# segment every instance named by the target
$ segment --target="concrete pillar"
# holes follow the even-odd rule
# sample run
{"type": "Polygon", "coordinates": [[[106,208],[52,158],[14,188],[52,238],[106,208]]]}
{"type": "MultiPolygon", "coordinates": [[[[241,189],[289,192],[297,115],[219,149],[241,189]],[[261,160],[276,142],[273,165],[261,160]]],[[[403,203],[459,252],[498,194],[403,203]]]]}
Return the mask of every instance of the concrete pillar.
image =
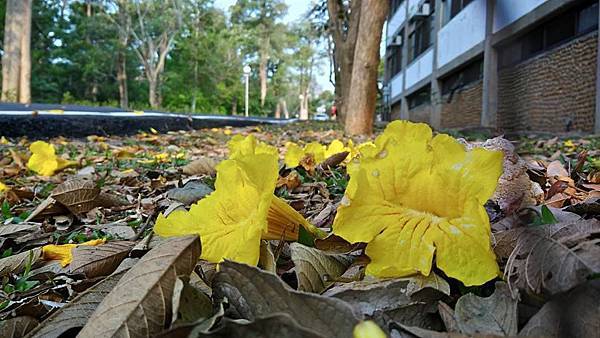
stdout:
{"type": "MultiPolygon", "coordinates": [[[[596,82],[596,101],[594,125],[594,134],[600,134],[600,26],[599,28],[598,34],[597,55],[597,59],[596,82]]],[[[599,7],[599,18],[600,16],[600,5],[599,7]]]]}
{"type": "Polygon", "coordinates": [[[433,27],[433,38],[432,42],[433,50],[433,62],[431,80],[431,109],[430,124],[435,129],[439,129],[443,126],[441,124],[442,104],[442,93],[441,82],[438,78],[438,67],[437,63],[438,43],[438,32],[442,26],[442,8],[443,4],[441,0],[435,0],[435,9],[433,27]]]}
{"type": "Polygon", "coordinates": [[[485,31],[484,54],[483,77],[483,90],[482,107],[481,124],[483,127],[496,128],[497,126],[498,92],[498,60],[497,51],[492,44],[493,26],[494,13],[496,0],[486,0],[486,24],[485,31]]]}

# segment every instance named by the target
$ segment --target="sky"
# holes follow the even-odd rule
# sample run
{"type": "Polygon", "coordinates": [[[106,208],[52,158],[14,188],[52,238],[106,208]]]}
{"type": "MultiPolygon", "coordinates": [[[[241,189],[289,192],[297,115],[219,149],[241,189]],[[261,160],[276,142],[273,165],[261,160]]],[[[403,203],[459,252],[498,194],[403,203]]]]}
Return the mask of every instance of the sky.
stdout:
{"type": "MultiPolygon", "coordinates": [[[[284,20],[286,22],[292,22],[301,20],[303,16],[309,9],[313,0],[284,0],[288,6],[288,12],[284,20]]],[[[329,63],[325,61],[321,69],[317,70],[315,76],[317,83],[322,90],[329,90],[333,91],[333,85],[329,81],[329,63]]],[[[215,6],[226,11],[237,1],[235,0],[215,0],[215,6]]]]}

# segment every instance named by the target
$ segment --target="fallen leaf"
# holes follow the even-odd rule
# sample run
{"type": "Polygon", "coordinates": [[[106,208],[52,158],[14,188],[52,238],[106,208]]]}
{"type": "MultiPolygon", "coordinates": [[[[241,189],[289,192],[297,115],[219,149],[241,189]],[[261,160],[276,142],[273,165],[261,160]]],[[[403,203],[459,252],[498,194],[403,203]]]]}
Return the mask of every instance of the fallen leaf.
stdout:
{"type": "Polygon", "coordinates": [[[83,327],[97,307],[123,276],[127,270],[123,270],[109,276],[97,284],[80,294],[63,307],[51,315],[30,333],[29,338],[56,337],[62,336],[65,332],[72,332],[83,327]]]}
{"type": "Polygon", "coordinates": [[[292,290],[279,279],[276,275],[262,271],[254,267],[229,261],[225,261],[218,266],[220,270],[213,279],[213,293],[217,299],[227,298],[232,306],[242,318],[252,321],[278,313],[285,313],[295,319],[301,327],[311,329],[325,337],[352,337],[352,330],[358,319],[349,305],[341,300],[303,292],[292,290]]]}
{"type": "Polygon", "coordinates": [[[220,328],[214,331],[205,333],[197,332],[196,335],[189,335],[195,337],[221,337],[225,338],[234,337],[257,338],[272,337],[299,338],[325,338],[329,336],[322,335],[314,331],[309,328],[300,326],[296,320],[288,314],[284,313],[276,313],[256,320],[251,322],[244,322],[228,319],[224,319],[220,328]]]}
{"type": "Polygon", "coordinates": [[[35,318],[28,316],[21,316],[19,317],[11,318],[0,322],[0,337],[7,338],[19,338],[23,337],[35,327],[40,323],[35,318]]]}
{"type": "Polygon", "coordinates": [[[10,274],[17,274],[21,272],[28,264],[33,265],[39,260],[42,254],[42,247],[29,250],[10,256],[0,259],[0,276],[6,276],[10,274]]]}
{"type": "Polygon", "coordinates": [[[182,169],[183,173],[187,175],[207,175],[214,176],[216,173],[216,169],[217,161],[211,158],[207,157],[202,157],[195,160],[186,165],[182,169]]]}
{"type": "Polygon", "coordinates": [[[488,297],[479,297],[469,293],[463,296],[457,301],[454,312],[454,317],[460,333],[468,335],[479,334],[485,334],[505,336],[515,336],[517,333],[517,299],[513,298],[509,289],[505,282],[497,282],[495,293],[488,297]]]}
{"type": "Polygon", "coordinates": [[[445,295],[450,295],[450,287],[446,281],[433,272],[431,272],[429,277],[418,275],[412,277],[388,279],[373,278],[347,283],[341,283],[324,292],[324,296],[334,297],[343,300],[354,307],[356,311],[367,316],[371,316],[376,312],[383,312],[395,310],[402,307],[426,300],[431,303],[435,302],[445,295]],[[425,295],[424,292],[432,292],[425,295]]]}
{"type": "Polygon", "coordinates": [[[320,293],[333,283],[345,272],[352,262],[352,257],[348,255],[336,254],[329,254],[320,250],[308,247],[298,243],[290,243],[291,254],[291,258],[295,266],[295,271],[298,281],[298,290],[309,292],[320,293]]]}
{"type": "Polygon", "coordinates": [[[92,278],[100,276],[106,276],[113,272],[127,255],[135,243],[124,241],[114,241],[98,246],[79,246],[72,250],[73,259],[70,265],[70,273],[82,273],[88,278],[92,278]]]}
{"type": "Polygon", "coordinates": [[[146,337],[161,332],[172,320],[172,300],[177,277],[188,277],[196,264],[201,252],[200,240],[198,236],[185,236],[163,242],[141,258],[139,262],[126,272],[115,287],[98,306],[78,336],[94,338],[119,336],[146,337]]]}
{"type": "Polygon", "coordinates": [[[341,163],[348,157],[349,153],[348,151],[344,151],[339,153],[331,155],[319,164],[318,167],[319,170],[324,170],[338,166],[341,163]]]}
{"type": "Polygon", "coordinates": [[[496,233],[494,249],[499,257],[507,260],[504,272],[510,284],[534,293],[548,293],[552,294],[565,291],[587,280],[590,275],[600,272],[600,246],[596,238],[600,232],[600,221],[591,219],[529,227],[522,227],[496,233]]]}
{"type": "Polygon", "coordinates": [[[571,291],[557,295],[548,301],[528,322],[519,333],[520,336],[537,337],[597,337],[600,330],[600,323],[599,319],[600,309],[600,280],[595,279],[578,286],[571,291]]]}
{"type": "Polygon", "coordinates": [[[78,179],[72,179],[57,186],[52,192],[51,197],[69,209],[73,214],[77,215],[88,212],[96,206],[96,199],[101,191],[94,182],[88,180],[78,179]]]}
{"type": "Polygon", "coordinates": [[[203,183],[195,181],[191,181],[186,183],[184,187],[180,188],[173,188],[167,192],[167,196],[171,199],[182,203],[188,206],[198,201],[213,192],[213,189],[203,183]]]}

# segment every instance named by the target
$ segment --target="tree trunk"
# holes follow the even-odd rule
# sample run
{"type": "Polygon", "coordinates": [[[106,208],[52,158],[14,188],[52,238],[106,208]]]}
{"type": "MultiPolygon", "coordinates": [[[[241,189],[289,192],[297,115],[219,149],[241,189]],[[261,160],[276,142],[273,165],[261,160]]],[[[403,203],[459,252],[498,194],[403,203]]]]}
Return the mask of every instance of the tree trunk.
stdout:
{"type": "Polygon", "coordinates": [[[267,93],[267,70],[268,62],[269,58],[267,53],[261,53],[259,67],[260,90],[260,101],[261,107],[264,107],[265,102],[267,93]]]}
{"type": "Polygon", "coordinates": [[[348,4],[349,8],[338,0],[328,0],[327,3],[330,26],[330,33],[332,37],[334,45],[333,54],[333,60],[335,84],[335,101],[338,112],[338,116],[337,120],[344,124],[348,104],[347,104],[352,78],[354,58],[359,25],[361,18],[362,2],[372,3],[368,0],[353,0],[348,4]]]}
{"type": "Polygon", "coordinates": [[[23,20],[20,24],[22,29],[20,43],[21,52],[20,59],[20,68],[19,91],[19,103],[31,103],[31,31],[32,9],[32,0],[22,0],[23,12],[23,20]]]}
{"type": "Polygon", "coordinates": [[[378,66],[380,61],[379,50],[382,34],[382,30],[389,8],[389,2],[378,0],[362,0],[361,15],[352,70],[352,81],[347,95],[346,115],[345,132],[350,135],[371,135],[373,127],[373,119],[376,106],[378,66]]]}
{"type": "Polygon", "coordinates": [[[289,119],[289,112],[287,108],[287,103],[285,99],[283,99],[282,102],[282,109],[285,119],[289,119]]]}
{"type": "Polygon", "coordinates": [[[154,108],[158,108],[160,104],[158,96],[158,79],[150,76],[148,77],[149,95],[149,102],[151,107],[154,108]]]}
{"type": "Polygon", "coordinates": [[[281,98],[277,103],[275,113],[275,118],[278,119],[281,117],[281,113],[282,109],[281,104],[281,98]]]}
{"type": "Polygon", "coordinates": [[[127,83],[126,60],[126,56],[124,51],[120,51],[117,56],[118,59],[117,64],[117,78],[119,89],[120,106],[123,110],[128,108],[128,90],[127,83]]]}
{"type": "Polygon", "coordinates": [[[233,96],[232,98],[231,115],[237,115],[237,102],[238,100],[236,96],[233,96]]]}
{"type": "Polygon", "coordinates": [[[2,93],[1,97],[2,101],[27,103],[31,102],[30,85],[31,67],[30,52],[31,30],[31,8],[32,4],[31,0],[7,0],[6,5],[4,46],[4,53],[2,57],[2,93]]]}

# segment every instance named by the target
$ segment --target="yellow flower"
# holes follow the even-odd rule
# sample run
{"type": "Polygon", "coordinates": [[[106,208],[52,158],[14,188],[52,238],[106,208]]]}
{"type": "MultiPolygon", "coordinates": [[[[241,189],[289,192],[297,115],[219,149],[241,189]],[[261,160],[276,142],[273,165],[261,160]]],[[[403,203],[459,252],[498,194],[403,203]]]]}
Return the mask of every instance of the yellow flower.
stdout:
{"type": "Polygon", "coordinates": [[[11,143],[3,136],[1,137],[0,138],[0,145],[7,145],[11,143]]]}
{"type": "Polygon", "coordinates": [[[9,189],[4,183],[0,182],[0,192],[2,192],[9,189]]]}
{"type": "Polygon", "coordinates": [[[42,246],[42,258],[45,260],[60,260],[61,265],[64,267],[71,263],[73,258],[72,254],[72,250],[78,246],[82,245],[86,245],[95,246],[105,243],[105,239],[95,239],[97,240],[92,240],[79,244],[48,245],[42,246]]]}
{"type": "Polygon", "coordinates": [[[303,158],[310,154],[313,156],[315,163],[320,163],[331,156],[346,151],[351,152],[350,148],[345,146],[343,142],[339,140],[333,140],[329,146],[325,146],[317,142],[308,143],[303,149],[295,143],[291,142],[286,142],[286,153],[284,157],[285,165],[289,168],[293,168],[298,166],[303,158]]]}
{"type": "Polygon", "coordinates": [[[175,211],[167,217],[160,214],[154,228],[156,233],[162,236],[178,236],[190,234],[199,234],[202,242],[202,259],[217,263],[227,259],[252,265],[258,264],[260,243],[261,239],[273,239],[294,241],[298,239],[301,227],[320,235],[319,231],[285,202],[273,194],[278,176],[278,157],[276,149],[265,144],[259,143],[250,136],[242,140],[238,139],[229,144],[232,154],[230,159],[221,162],[217,167],[217,178],[214,192],[191,207],[189,211],[175,211]]]}
{"type": "Polygon", "coordinates": [[[435,253],[436,265],[449,276],[460,280],[466,285],[478,285],[486,282],[498,275],[498,267],[490,243],[490,229],[489,220],[483,205],[493,193],[502,170],[502,153],[490,151],[480,148],[468,151],[452,137],[442,134],[432,138],[432,132],[428,125],[397,121],[390,124],[385,131],[375,142],[378,152],[375,156],[360,157],[358,164],[349,172],[351,177],[343,200],[338,210],[333,227],[334,233],[353,243],[358,242],[367,242],[366,254],[372,259],[366,270],[367,274],[382,277],[399,277],[418,273],[429,275],[435,253]]]}
{"type": "Polygon", "coordinates": [[[66,160],[59,157],[55,154],[55,149],[53,145],[42,141],[36,141],[30,145],[30,150],[32,154],[26,166],[31,170],[43,176],[52,176],[56,172],[68,166],[75,164],[75,162],[66,160]]]}
{"type": "Polygon", "coordinates": [[[387,337],[385,333],[374,321],[370,320],[365,320],[367,321],[362,321],[355,326],[353,332],[353,338],[385,338],[387,337]]]}
{"type": "Polygon", "coordinates": [[[233,159],[240,157],[257,154],[267,154],[274,155],[278,158],[278,152],[276,148],[265,143],[259,141],[252,135],[245,137],[241,135],[234,135],[228,143],[228,148],[230,152],[230,158],[233,159]]]}

